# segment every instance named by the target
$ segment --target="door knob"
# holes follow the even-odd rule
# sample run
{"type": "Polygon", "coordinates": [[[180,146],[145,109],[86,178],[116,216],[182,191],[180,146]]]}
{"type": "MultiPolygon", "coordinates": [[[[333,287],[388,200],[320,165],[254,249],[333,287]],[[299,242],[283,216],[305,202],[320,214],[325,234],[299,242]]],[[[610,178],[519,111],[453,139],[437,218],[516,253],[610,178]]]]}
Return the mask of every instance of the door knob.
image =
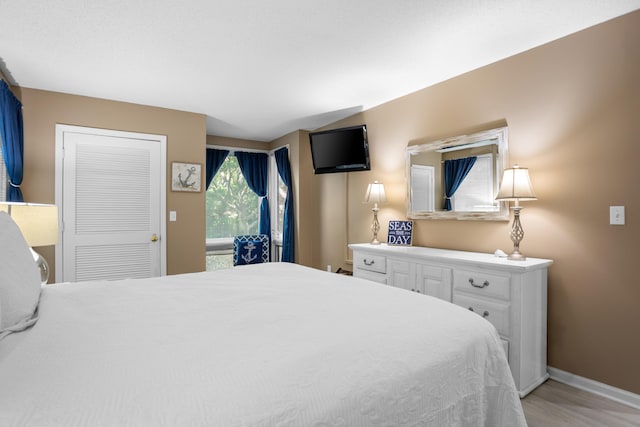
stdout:
{"type": "Polygon", "coordinates": [[[154,233],[151,237],[151,241],[153,242],[157,242],[159,240],[157,235],[155,234],[154,233]]]}

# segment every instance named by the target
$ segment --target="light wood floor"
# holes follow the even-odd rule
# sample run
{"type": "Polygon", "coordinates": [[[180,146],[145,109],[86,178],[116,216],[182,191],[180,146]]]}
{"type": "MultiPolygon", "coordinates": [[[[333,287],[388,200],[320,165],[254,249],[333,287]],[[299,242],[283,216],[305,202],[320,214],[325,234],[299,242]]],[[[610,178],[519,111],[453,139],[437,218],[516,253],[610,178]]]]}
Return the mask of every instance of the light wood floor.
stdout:
{"type": "Polygon", "coordinates": [[[529,427],[628,427],[640,427],[640,410],[552,380],[549,380],[521,400],[529,427]]]}

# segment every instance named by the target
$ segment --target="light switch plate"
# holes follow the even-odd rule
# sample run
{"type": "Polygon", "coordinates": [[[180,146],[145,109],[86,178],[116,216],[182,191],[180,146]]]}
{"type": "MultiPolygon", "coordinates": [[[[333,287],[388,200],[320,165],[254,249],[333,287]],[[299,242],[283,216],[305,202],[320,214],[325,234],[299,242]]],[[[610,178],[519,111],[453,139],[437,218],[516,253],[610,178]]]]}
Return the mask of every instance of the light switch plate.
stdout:
{"type": "Polygon", "coordinates": [[[613,225],[624,225],[625,223],[625,207],[623,206],[610,206],[610,224],[613,225]]]}
{"type": "Polygon", "coordinates": [[[176,211],[170,211],[169,214],[169,221],[174,222],[177,220],[177,216],[176,211]]]}

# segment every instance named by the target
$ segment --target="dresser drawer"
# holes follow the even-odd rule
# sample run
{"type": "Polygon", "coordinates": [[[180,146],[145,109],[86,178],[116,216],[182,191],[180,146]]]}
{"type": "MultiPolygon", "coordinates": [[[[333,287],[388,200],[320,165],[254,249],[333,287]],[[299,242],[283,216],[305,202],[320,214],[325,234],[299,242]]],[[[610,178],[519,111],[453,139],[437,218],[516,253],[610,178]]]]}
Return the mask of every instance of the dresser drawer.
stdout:
{"type": "Polygon", "coordinates": [[[510,300],[510,276],[506,275],[498,275],[476,270],[454,270],[453,279],[453,284],[454,290],[458,290],[472,293],[488,297],[493,297],[505,300],[510,300]]]}
{"type": "Polygon", "coordinates": [[[380,273],[386,273],[386,256],[375,255],[364,253],[354,252],[354,269],[358,269],[380,273]]]}
{"type": "Polygon", "coordinates": [[[510,335],[509,304],[495,301],[487,301],[454,293],[453,298],[453,303],[468,309],[483,317],[492,323],[496,328],[500,335],[507,337],[510,335]]]}
{"type": "Polygon", "coordinates": [[[387,284],[387,280],[386,275],[382,273],[374,272],[369,271],[360,269],[356,269],[354,272],[354,277],[356,277],[376,282],[383,284],[387,284]]]}

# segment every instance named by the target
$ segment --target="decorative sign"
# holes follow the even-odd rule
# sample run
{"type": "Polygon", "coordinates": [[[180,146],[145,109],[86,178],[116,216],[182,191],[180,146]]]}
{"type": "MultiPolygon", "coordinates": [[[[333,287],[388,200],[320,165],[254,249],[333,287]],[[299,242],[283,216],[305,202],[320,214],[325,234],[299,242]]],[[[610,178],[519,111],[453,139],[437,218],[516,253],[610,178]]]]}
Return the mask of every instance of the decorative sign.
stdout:
{"type": "Polygon", "coordinates": [[[387,243],[390,245],[399,245],[412,246],[412,237],[413,221],[391,220],[389,222],[387,243]]]}
{"type": "Polygon", "coordinates": [[[201,192],[201,165],[197,164],[173,162],[172,165],[172,191],[201,192]]]}

